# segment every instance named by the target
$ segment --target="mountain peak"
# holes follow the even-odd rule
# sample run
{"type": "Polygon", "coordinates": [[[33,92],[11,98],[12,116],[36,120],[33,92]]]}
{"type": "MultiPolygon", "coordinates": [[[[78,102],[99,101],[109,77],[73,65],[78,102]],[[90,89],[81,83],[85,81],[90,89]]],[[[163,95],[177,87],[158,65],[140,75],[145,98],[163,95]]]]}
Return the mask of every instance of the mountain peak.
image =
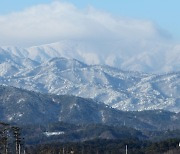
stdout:
{"type": "Polygon", "coordinates": [[[75,59],[70,59],[62,57],[57,57],[53,58],[46,63],[49,65],[54,66],[61,70],[73,69],[78,68],[82,68],[87,67],[87,65],[75,59]]]}

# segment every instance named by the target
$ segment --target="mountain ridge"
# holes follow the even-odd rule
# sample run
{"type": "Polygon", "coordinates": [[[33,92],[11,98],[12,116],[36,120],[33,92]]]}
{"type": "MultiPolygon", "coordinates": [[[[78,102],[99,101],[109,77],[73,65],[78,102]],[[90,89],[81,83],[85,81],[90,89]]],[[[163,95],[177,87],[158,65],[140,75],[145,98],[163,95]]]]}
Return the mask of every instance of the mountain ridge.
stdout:
{"type": "Polygon", "coordinates": [[[172,55],[167,51],[161,51],[160,53],[156,51],[142,52],[137,52],[131,53],[123,51],[119,51],[121,49],[107,49],[110,50],[103,53],[101,48],[85,41],[79,40],[80,41],[74,40],[64,40],[54,43],[37,46],[30,47],[26,48],[4,46],[3,49],[8,51],[16,55],[16,56],[29,58],[36,61],[41,62],[41,63],[49,60],[55,57],[63,57],[73,59],[77,59],[89,65],[95,64],[102,65],[108,65],[119,68],[125,70],[138,71],[142,72],[155,73],[163,73],[167,72],[180,71],[180,63],[179,65],[180,57],[178,53],[179,51],[179,45],[175,48],[170,48],[172,55]],[[111,50],[118,50],[115,54],[111,54],[111,50]]]}
{"type": "Polygon", "coordinates": [[[43,93],[48,93],[60,95],[64,95],[65,94],[78,96],[86,98],[90,98],[95,100],[106,104],[114,108],[121,110],[130,111],[145,110],[162,109],[171,111],[176,112],[180,112],[180,72],[176,72],[163,74],[159,75],[128,71],[124,71],[120,69],[105,65],[89,65],[82,62],[78,60],[62,57],[55,57],[45,62],[39,63],[28,58],[24,57],[19,57],[13,54],[13,51],[9,52],[1,48],[0,53],[1,55],[2,53],[4,58],[1,57],[0,70],[0,84],[12,86],[43,93]]]}
{"type": "Polygon", "coordinates": [[[91,99],[87,99],[79,97],[66,95],[51,95],[38,93],[17,88],[13,87],[5,86],[0,86],[0,121],[11,123],[15,123],[20,125],[37,124],[46,124],[50,123],[63,122],[75,124],[102,124],[123,126],[132,127],[136,129],[159,130],[164,130],[171,129],[180,128],[180,114],[167,111],[160,110],[150,111],[146,111],[136,112],[138,111],[131,112],[121,111],[110,107],[106,105],[95,101],[91,99]]]}

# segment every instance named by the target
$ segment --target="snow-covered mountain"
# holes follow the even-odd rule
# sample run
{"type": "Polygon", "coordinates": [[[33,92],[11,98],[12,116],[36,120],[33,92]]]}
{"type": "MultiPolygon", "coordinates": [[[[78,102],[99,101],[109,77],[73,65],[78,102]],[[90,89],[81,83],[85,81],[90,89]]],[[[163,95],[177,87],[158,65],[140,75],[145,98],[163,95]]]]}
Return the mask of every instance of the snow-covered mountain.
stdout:
{"type": "Polygon", "coordinates": [[[84,97],[85,98],[91,98],[109,105],[114,108],[122,110],[139,110],[162,109],[178,112],[180,111],[180,72],[170,73],[169,74],[157,75],[141,73],[137,72],[123,71],[119,69],[108,66],[96,65],[88,65],[75,59],[59,58],[53,58],[45,62],[39,63],[35,61],[19,55],[12,52],[1,50],[0,54],[6,52],[8,56],[2,56],[1,60],[0,75],[0,84],[5,85],[9,85],[26,89],[40,92],[45,93],[51,93],[60,95],[67,94],[84,97]]]}
{"type": "MultiPolygon", "coordinates": [[[[137,71],[151,73],[160,73],[176,71],[180,71],[180,46],[164,46],[164,50],[161,51],[157,50],[159,45],[154,43],[155,49],[150,48],[148,52],[145,48],[145,52],[134,51],[133,46],[130,52],[126,51],[125,46],[123,49],[119,46],[114,46],[114,48],[106,48],[106,44],[94,43],[90,43],[89,41],[71,40],[61,41],[57,43],[48,44],[44,45],[31,47],[27,48],[9,47],[4,47],[2,48],[19,57],[31,58],[30,59],[40,62],[44,62],[56,57],[63,57],[73,59],[73,58],[81,61],[85,63],[90,65],[94,64],[99,65],[107,65],[115,67],[120,69],[133,71],[137,71]]],[[[107,42],[107,44],[113,44],[113,42],[107,42]]],[[[117,42],[114,44],[118,44],[117,42]]]]}
{"type": "Polygon", "coordinates": [[[0,86],[0,121],[10,123],[14,123],[22,125],[31,124],[43,124],[47,126],[48,123],[53,123],[62,122],[78,124],[97,124],[97,123],[109,125],[117,125],[121,126],[124,125],[138,129],[159,130],[176,129],[180,128],[180,114],[167,111],[157,110],[153,111],[131,112],[126,112],[117,110],[110,107],[104,104],[96,102],[91,99],[87,99],[79,97],[64,95],[60,95],[42,94],[34,92],[12,87],[6,86],[0,86]]]}

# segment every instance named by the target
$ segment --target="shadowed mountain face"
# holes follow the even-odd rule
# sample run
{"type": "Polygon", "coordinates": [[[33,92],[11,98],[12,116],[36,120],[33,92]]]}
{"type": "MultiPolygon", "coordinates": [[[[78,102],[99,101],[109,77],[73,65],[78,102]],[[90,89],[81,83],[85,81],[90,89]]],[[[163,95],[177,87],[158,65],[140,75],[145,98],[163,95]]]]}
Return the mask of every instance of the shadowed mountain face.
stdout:
{"type": "Polygon", "coordinates": [[[102,102],[114,108],[121,110],[128,111],[147,110],[162,109],[171,111],[176,112],[180,112],[180,72],[168,73],[170,74],[157,75],[134,72],[123,71],[118,69],[107,66],[93,65],[88,65],[81,62],[75,59],[59,58],[54,58],[48,61],[40,63],[26,58],[22,56],[20,58],[19,54],[14,55],[13,53],[8,52],[4,50],[0,50],[0,54],[3,55],[0,62],[0,84],[12,86],[43,93],[48,93],[60,95],[73,95],[85,98],[90,98],[95,100],[99,102],[102,102]]]}
{"type": "Polygon", "coordinates": [[[0,86],[0,121],[11,123],[24,124],[44,124],[56,122],[64,122],[78,124],[92,124],[98,123],[112,125],[124,125],[135,128],[140,129],[145,129],[156,130],[167,129],[180,128],[180,115],[175,113],[160,110],[154,111],[130,112],[126,112],[117,110],[103,104],[95,102],[90,99],[86,99],[78,97],[65,95],[57,96],[59,95],[47,95],[25,90],[20,89],[12,87],[0,86]]]}

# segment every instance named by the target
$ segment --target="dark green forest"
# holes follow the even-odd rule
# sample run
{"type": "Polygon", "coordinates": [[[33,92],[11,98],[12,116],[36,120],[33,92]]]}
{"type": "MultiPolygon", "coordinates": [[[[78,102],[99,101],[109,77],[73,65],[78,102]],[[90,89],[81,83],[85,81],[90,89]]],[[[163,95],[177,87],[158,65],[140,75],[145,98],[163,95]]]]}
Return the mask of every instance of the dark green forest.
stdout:
{"type": "Polygon", "coordinates": [[[180,130],[154,131],[151,132],[146,130],[145,131],[141,131],[131,128],[123,126],[111,126],[99,124],[83,125],[78,125],[63,123],[62,122],[46,125],[39,125],[17,126],[7,124],[0,122],[0,153],[5,154],[44,154],[120,154],[126,153],[126,145],[127,147],[128,154],[179,154],[180,152],[179,141],[180,143],[180,130]],[[57,132],[60,131],[67,133],[57,135],[47,136],[42,132],[57,132]]]}
{"type": "Polygon", "coordinates": [[[116,154],[122,154],[126,152],[126,146],[127,144],[129,154],[164,154],[170,152],[174,154],[180,154],[177,152],[180,152],[180,148],[178,146],[179,139],[171,139],[159,142],[142,141],[135,139],[126,139],[124,140],[95,140],[83,142],[73,143],[58,143],[44,144],[33,147],[29,147],[28,150],[29,153],[42,154],[57,154],[62,153],[68,154],[72,153],[77,154],[116,154]]]}

